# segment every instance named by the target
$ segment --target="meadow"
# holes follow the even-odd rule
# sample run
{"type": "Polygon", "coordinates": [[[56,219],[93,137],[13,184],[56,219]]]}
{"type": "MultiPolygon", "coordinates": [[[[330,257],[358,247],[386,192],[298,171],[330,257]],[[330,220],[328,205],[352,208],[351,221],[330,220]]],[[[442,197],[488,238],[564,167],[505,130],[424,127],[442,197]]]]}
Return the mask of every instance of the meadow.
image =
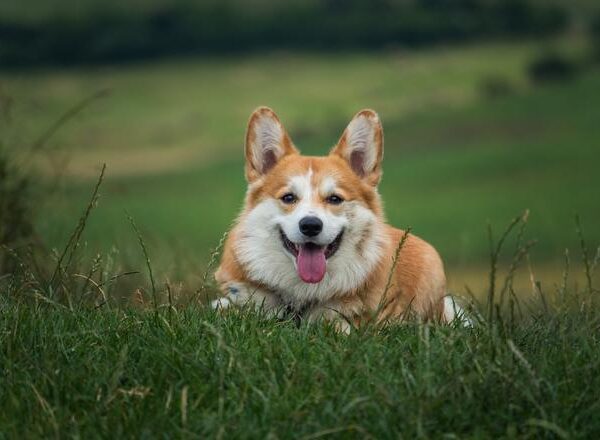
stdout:
{"type": "Polygon", "coordinates": [[[10,124],[3,127],[8,140],[22,149],[39,139],[66,110],[99,91],[107,91],[62,126],[37,154],[23,153],[22,164],[53,192],[44,192],[36,208],[38,233],[50,248],[63,246],[88,198],[103,162],[108,165],[99,203],[87,225],[84,239],[91,253],[107,253],[116,245],[121,259],[135,265],[142,261],[125,210],[138,221],[160,273],[180,280],[201,272],[214,248],[235,217],[244,199],[243,138],[247,116],[258,104],[275,108],[299,148],[307,154],[325,154],[335,142],[354,112],[371,106],[381,114],[385,133],[384,177],[380,188],[389,221],[398,227],[410,227],[438,247],[449,268],[450,279],[459,290],[480,276],[488,257],[487,224],[499,230],[512,218],[529,209],[529,237],[538,241],[531,253],[543,272],[551,274],[562,264],[564,250],[578,245],[573,219],[578,212],[592,244],[600,239],[598,197],[600,80],[594,68],[569,81],[534,86],[526,74],[529,62],[553,45],[528,42],[520,44],[492,44],[408,52],[328,56],[275,53],[269,55],[73,70],[44,70],[0,75],[3,93],[14,98],[10,124]],[[499,81],[505,92],[490,98],[487,88],[499,81]]]}
{"type": "Polygon", "coordinates": [[[221,316],[205,309],[192,308],[156,315],[152,312],[79,309],[69,311],[45,304],[6,303],[4,296],[0,305],[0,345],[2,349],[2,373],[0,393],[0,435],[4,438],[172,438],[563,438],[599,438],[600,426],[598,419],[598,311],[559,308],[537,313],[512,327],[495,326],[470,329],[408,324],[382,329],[366,328],[345,337],[324,326],[301,326],[265,319],[245,310],[221,316]]]}
{"type": "Polygon", "coordinates": [[[598,402],[598,258],[600,208],[597,173],[600,162],[600,75],[593,65],[567,81],[534,84],[526,73],[532,58],[561,44],[523,41],[409,51],[331,55],[277,53],[87,68],[0,72],[0,94],[9,105],[3,113],[1,140],[35,184],[33,219],[45,256],[21,256],[14,272],[0,277],[0,437],[54,437],[415,438],[598,438],[598,402]],[[215,292],[211,280],[218,244],[242,204],[245,189],[242,150],[246,118],[258,104],[274,107],[299,148],[309,154],[323,154],[333,145],[354,113],[369,106],[381,114],[385,133],[384,177],[380,188],[390,223],[412,230],[435,245],[446,262],[452,290],[473,298],[474,329],[417,324],[366,326],[344,337],[328,326],[267,319],[245,309],[219,315],[201,305],[215,292]],[[493,252],[510,220],[519,217],[499,254],[493,252]],[[108,166],[96,198],[89,201],[104,162],[108,166]],[[72,115],[67,112],[90,100],[72,115]]]}

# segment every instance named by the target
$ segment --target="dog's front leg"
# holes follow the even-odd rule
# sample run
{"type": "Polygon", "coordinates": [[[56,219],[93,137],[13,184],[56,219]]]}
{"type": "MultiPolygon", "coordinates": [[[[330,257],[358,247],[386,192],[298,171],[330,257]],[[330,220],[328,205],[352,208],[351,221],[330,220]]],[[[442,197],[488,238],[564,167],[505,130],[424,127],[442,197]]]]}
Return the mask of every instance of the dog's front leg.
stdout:
{"type": "Polygon", "coordinates": [[[242,282],[228,282],[221,286],[221,290],[225,293],[224,297],[214,300],[211,304],[213,309],[223,310],[231,306],[243,306],[250,305],[257,311],[265,312],[270,315],[274,315],[279,316],[283,311],[284,307],[278,295],[272,293],[263,289],[248,285],[242,282]]]}

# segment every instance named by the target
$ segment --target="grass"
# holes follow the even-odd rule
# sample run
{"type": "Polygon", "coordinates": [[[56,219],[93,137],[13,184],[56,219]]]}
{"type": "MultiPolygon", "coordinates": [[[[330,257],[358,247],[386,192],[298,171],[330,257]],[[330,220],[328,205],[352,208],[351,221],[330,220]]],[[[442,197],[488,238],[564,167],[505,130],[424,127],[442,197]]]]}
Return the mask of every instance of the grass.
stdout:
{"type": "Polygon", "coordinates": [[[263,319],[245,310],[222,315],[196,307],[157,315],[151,312],[131,309],[117,311],[82,309],[68,311],[45,304],[34,306],[2,297],[0,305],[0,342],[3,372],[0,382],[0,431],[7,437],[180,437],[289,438],[431,438],[450,437],[473,438],[597,438],[600,433],[597,392],[600,388],[597,332],[598,314],[560,311],[540,312],[514,326],[508,333],[498,334],[499,326],[470,329],[417,325],[391,326],[378,333],[369,328],[344,337],[325,326],[309,326],[263,319]]]}
{"type": "MultiPolygon", "coordinates": [[[[142,260],[124,211],[133,215],[156,261],[157,270],[175,280],[197,283],[210,253],[237,214],[244,196],[242,142],[246,119],[254,106],[267,103],[277,110],[297,144],[304,152],[322,154],[334,143],[353,113],[361,107],[375,107],[381,114],[387,139],[381,190],[390,223],[408,228],[437,246],[448,266],[453,288],[462,290],[467,279],[482,278],[480,269],[487,259],[485,223],[504,224],[513,214],[530,209],[529,232],[539,243],[531,252],[547,274],[561,265],[564,248],[574,248],[578,243],[572,227],[575,212],[590,226],[600,221],[597,178],[600,105],[600,79],[593,69],[570,82],[533,87],[525,76],[527,62],[541,49],[539,43],[478,45],[418,52],[392,52],[377,55],[351,54],[328,57],[306,54],[271,54],[235,59],[211,59],[91,69],[57,70],[0,74],[3,92],[16,97],[11,125],[2,132],[8,143],[23,145],[37,140],[65,110],[98,90],[110,90],[109,95],[95,101],[62,127],[44,147],[51,160],[37,158],[35,172],[50,187],[57,171],[60,190],[37,205],[37,228],[49,247],[58,247],[68,238],[73,222],[103,161],[108,167],[98,206],[88,225],[84,244],[91,253],[108,254],[116,244],[120,259],[137,268],[142,260]],[[502,78],[513,90],[493,100],[481,91],[490,78],[502,78]]],[[[587,234],[592,241],[600,241],[599,229],[591,227],[587,234]]]]}
{"type": "Polygon", "coordinates": [[[124,150],[147,150],[179,147],[200,149],[219,158],[226,152],[236,159],[250,111],[260,104],[268,104],[279,111],[298,142],[312,145],[313,149],[333,142],[350,116],[363,106],[376,107],[389,122],[422,109],[440,106],[444,107],[472,102],[479,97],[478,82],[490,75],[501,75],[521,86],[524,81],[522,67],[538,48],[533,43],[517,47],[513,45],[499,44],[451,49],[439,49],[425,53],[353,54],[334,56],[277,53],[233,58],[210,58],[193,61],[152,63],[129,66],[82,69],[27,71],[0,75],[5,91],[18,98],[22,105],[20,109],[28,117],[19,119],[23,125],[33,130],[45,128],[69,105],[96,90],[109,89],[113,94],[81,116],[75,125],[56,134],[55,142],[82,153],[91,149],[124,154],[124,150]],[[493,51],[494,59],[485,58],[493,51]]]}
{"type": "Polygon", "coordinates": [[[344,336],[326,324],[271,319],[244,308],[219,313],[179,295],[174,297],[169,283],[157,289],[148,250],[136,223],[130,218],[151,277],[151,288],[140,287],[135,300],[119,306],[117,279],[126,274],[118,267],[96,260],[87,270],[76,255],[81,252],[80,242],[103,178],[102,173],[72,237],[52,272],[34,263],[39,260],[31,252],[20,255],[18,269],[0,278],[0,433],[7,437],[150,437],[389,438],[437,438],[442,437],[491,438],[596,438],[600,433],[598,417],[598,327],[600,319],[594,273],[600,254],[589,247],[578,219],[577,230],[588,283],[579,288],[569,288],[570,265],[566,265],[562,283],[551,294],[534,278],[534,297],[514,290],[513,275],[528,254],[529,246],[524,237],[527,215],[515,219],[500,237],[490,232],[491,264],[488,303],[470,309],[475,327],[441,326],[412,322],[366,325],[344,336]],[[515,245],[507,277],[498,276],[501,251],[510,243],[515,245]]]}
{"type": "MultiPolygon", "coordinates": [[[[600,81],[594,70],[568,83],[533,88],[524,80],[523,68],[534,46],[497,45],[442,50],[418,54],[357,55],[325,59],[314,56],[267,55],[248,59],[159,64],[92,71],[55,71],[0,75],[4,90],[18,97],[11,130],[2,133],[7,143],[26,144],[51,127],[56,115],[99,88],[110,87],[113,94],[85,110],[45,146],[64,147],[74,163],[63,176],[62,192],[38,206],[37,229],[55,253],[21,250],[15,270],[0,277],[0,437],[153,437],[388,438],[392,437],[543,438],[599,438],[598,414],[598,275],[593,273],[600,256],[589,243],[598,243],[597,181],[600,95],[600,81]],[[239,208],[244,191],[240,151],[245,119],[253,106],[265,103],[277,108],[299,145],[312,153],[332,144],[354,110],[369,105],[381,112],[386,130],[385,176],[381,189],[391,221],[431,240],[456,270],[473,268],[480,283],[473,292],[482,318],[473,329],[408,324],[361,328],[344,337],[328,326],[270,320],[244,309],[218,314],[191,300],[214,294],[206,262],[239,208]],[[496,254],[497,234],[487,244],[485,219],[496,227],[529,207],[528,233],[521,233],[519,221],[503,245],[510,250],[496,254]],[[491,75],[501,75],[513,85],[513,92],[497,99],[483,98],[480,86],[491,75]],[[569,246],[568,270],[537,271],[532,262],[560,257],[569,246]],[[109,165],[90,198],[99,161],[109,165]],[[142,158],[151,158],[155,165],[128,172],[142,158]],[[572,213],[579,212],[584,223],[575,226],[572,213]],[[165,161],[175,150],[184,160],[165,161]],[[492,251],[492,270],[484,268],[492,251]],[[530,252],[529,239],[539,239],[530,252]],[[481,283],[485,271],[492,278],[481,283]]],[[[43,162],[35,173],[50,183],[53,170],[43,162]]]]}

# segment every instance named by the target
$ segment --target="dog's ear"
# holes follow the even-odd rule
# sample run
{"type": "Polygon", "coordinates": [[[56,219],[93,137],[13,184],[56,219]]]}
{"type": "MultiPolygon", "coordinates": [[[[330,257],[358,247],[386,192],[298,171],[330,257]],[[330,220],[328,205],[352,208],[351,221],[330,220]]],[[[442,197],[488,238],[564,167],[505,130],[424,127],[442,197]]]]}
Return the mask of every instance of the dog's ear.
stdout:
{"type": "Polygon", "coordinates": [[[381,176],[381,163],[383,156],[383,129],[379,118],[376,112],[368,108],[357,113],[346,128],[337,144],[332,150],[330,154],[340,156],[347,161],[353,172],[373,186],[377,185],[381,176]]]}
{"type": "Polygon", "coordinates": [[[271,170],[278,161],[287,154],[299,154],[276,114],[269,107],[259,107],[252,114],[249,120],[246,134],[245,151],[246,163],[245,168],[247,181],[252,182],[271,170]]]}

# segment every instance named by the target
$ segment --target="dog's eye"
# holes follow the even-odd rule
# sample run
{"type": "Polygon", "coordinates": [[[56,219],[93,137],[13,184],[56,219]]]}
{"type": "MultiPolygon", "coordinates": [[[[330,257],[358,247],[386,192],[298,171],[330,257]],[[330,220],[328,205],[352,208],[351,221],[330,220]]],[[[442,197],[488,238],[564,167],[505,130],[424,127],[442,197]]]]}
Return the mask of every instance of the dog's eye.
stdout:
{"type": "Polygon", "coordinates": [[[338,205],[342,203],[343,201],[343,199],[339,196],[334,194],[327,197],[326,202],[333,205],[338,205]]]}
{"type": "Polygon", "coordinates": [[[296,202],[297,201],[297,197],[293,194],[292,193],[288,193],[284,195],[283,195],[280,200],[284,203],[287,204],[292,204],[296,202]]]}

